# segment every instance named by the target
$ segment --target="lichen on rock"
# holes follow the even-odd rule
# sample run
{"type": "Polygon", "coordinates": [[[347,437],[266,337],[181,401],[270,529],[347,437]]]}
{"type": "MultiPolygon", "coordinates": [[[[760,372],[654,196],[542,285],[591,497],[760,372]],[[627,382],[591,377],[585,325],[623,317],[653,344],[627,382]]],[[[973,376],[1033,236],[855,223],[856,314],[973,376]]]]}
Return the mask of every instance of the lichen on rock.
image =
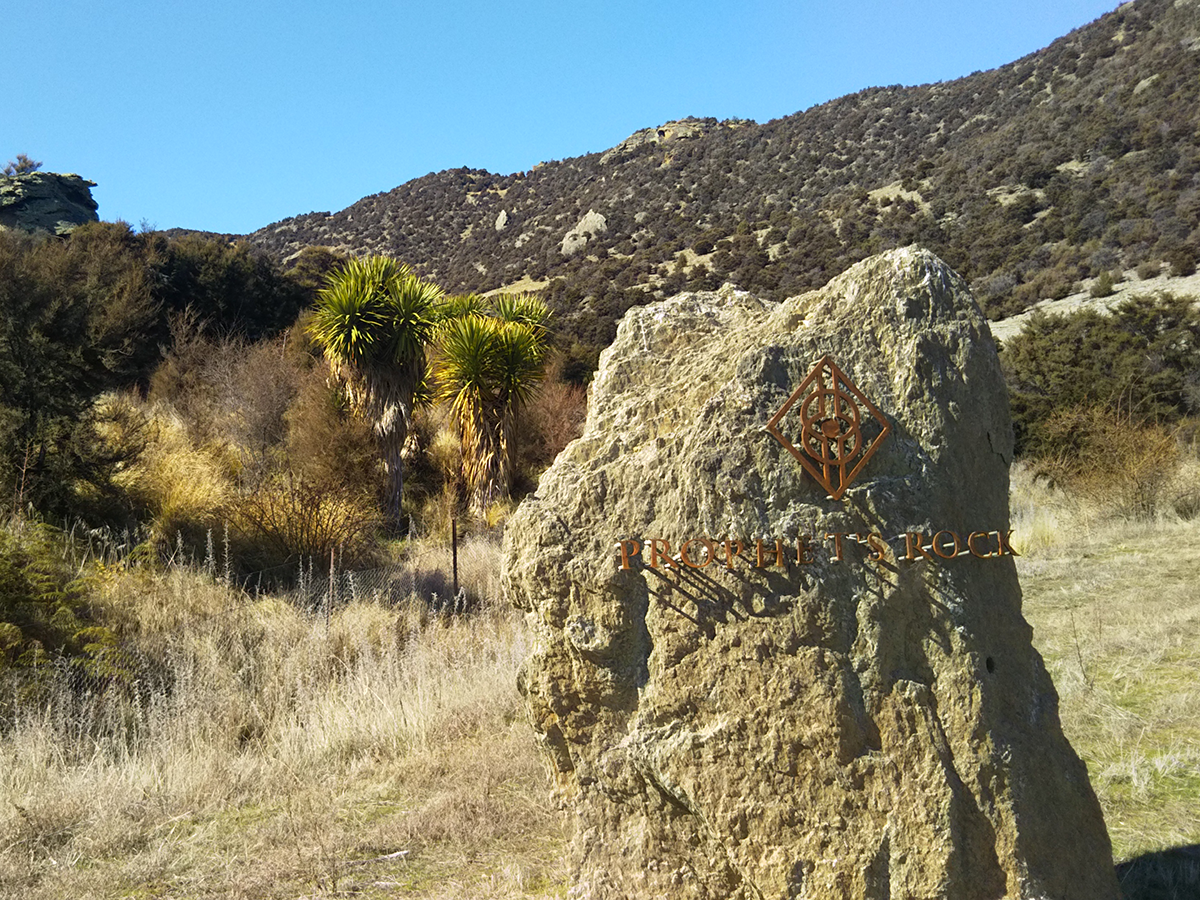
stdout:
{"type": "Polygon", "coordinates": [[[528,614],[538,640],[519,681],[560,797],[576,811],[573,896],[713,898],[1117,898],[1108,836],[1084,766],[1061,733],[1055,691],[1021,613],[1020,586],[1006,541],[1012,436],[1005,389],[989,328],[961,279],[928,252],[906,248],[866,260],[819,290],[776,304],[733,291],[681,295],[627,313],[592,385],[585,433],[562,453],[506,528],[504,589],[528,614]],[[837,501],[765,427],[822,359],[832,359],[891,429],[837,501]]]}
{"type": "Polygon", "coordinates": [[[46,231],[56,234],[66,234],[83,223],[98,221],[97,211],[98,205],[92,197],[90,189],[96,184],[75,174],[60,174],[45,172],[35,172],[21,175],[0,176],[0,229],[12,229],[28,231],[46,231]]]}

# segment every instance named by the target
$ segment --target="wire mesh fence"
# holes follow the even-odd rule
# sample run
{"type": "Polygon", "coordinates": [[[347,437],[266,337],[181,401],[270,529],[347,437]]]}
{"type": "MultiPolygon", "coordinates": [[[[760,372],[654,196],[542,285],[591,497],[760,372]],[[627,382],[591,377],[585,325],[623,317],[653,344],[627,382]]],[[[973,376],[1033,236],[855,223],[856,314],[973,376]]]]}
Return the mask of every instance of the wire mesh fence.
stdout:
{"type": "Polygon", "coordinates": [[[331,559],[319,561],[311,557],[301,561],[295,587],[280,594],[296,605],[315,612],[331,610],[351,602],[366,601],[382,603],[395,603],[416,597],[437,611],[463,612],[485,600],[499,595],[498,538],[487,536],[469,539],[455,546],[421,546],[407,551],[401,560],[391,565],[367,569],[341,569],[334,554],[331,559]]]}
{"type": "MultiPolygon", "coordinates": [[[[499,594],[499,532],[493,532],[461,538],[455,533],[449,543],[409,541],[396,561],[380,567],[358,568],[343,565],[337,550],[327,557],[305,556],[289,564],[250,572],[241,571],[231,549],[228,527],[221,532],[209,531],[203,558],[186,550],[180,537],[172,549],[158,557],[167,568],[186,567],[251,596],[274,595],[312,612],[328,611],[361,600],[390,604],[416,598],[437,611],[461,612],[499,594]]],[[[67,530],[64,546],[70,548],[77,566],[91,559],[113,564],[135,561],[148,548],[147,536],[135,530],[88,529],[78,525],[67,530]]]]}

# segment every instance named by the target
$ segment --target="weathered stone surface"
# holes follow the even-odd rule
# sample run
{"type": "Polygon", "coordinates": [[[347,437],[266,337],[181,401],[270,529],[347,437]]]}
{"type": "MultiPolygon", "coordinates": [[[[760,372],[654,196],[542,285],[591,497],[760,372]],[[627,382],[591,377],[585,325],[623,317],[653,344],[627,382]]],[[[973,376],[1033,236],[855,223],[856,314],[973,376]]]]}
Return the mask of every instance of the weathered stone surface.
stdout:
{"type": "Polygon", "coordinates": [[[98,221],[97,204],[92,197],[89,189],[96,184],[75,174],[63,174],[37,172],[22,175],[0,176],[0,228],[18,229],[28,231],[42,230],[63,235],[84,222],[98,221]]]}
{"type": "Polygon", "coordinates": [[[677,141],[698,138],[720,129],[732,130],[754,124],[752,120],[736,119],[729,119],[719,122],[714,119],[699,119],[692,117],[686,119],[671,121],[658,126],[639,130],[613,148],[605,152],[600,159],[601,164],[607,164],[624,156],[646,145],[667,144],[677,141]]]}
{"type": "Polygon", "coordinates": [[[574,896],[585,898],[1042,898],[1117,898],[1109,840],[1085,769],[1060,732],[1056,695],[1021,613],[1021,592],[1010,556],[903,559],[907,531],[1007,532],[1011,431],[1005,390],[988,327],[962,281],[926,251],[900,250],[867,260],[820,290],[776,305],[738,293],[692,294],[629,311],[592,385],[586,432],[561,455],[506,528],[504,587],[529,614],[538,640],[521,674],[521,687],[562,796],[577,812],[574,896]],[[880,410],[893,429],[840,501],[833,501],[763,427],[826,353],[880,410]],[[724,556],[702,569],[652,567],[646,551],[624,571],[614,545],[624,539],[681,541],[701,536],[744,540],[749,551],[727,568],[724,556]],[[754,540],[812,533],[818,554],[813,563],[758,568],[754,540]],[[867,560],[871,549],[844,537],[843,560],[834,559],[834,533],[877,532],[892,540],[883,563],[867,560]]]}
{"type": "Polygon", "coordinates": [[[585,247],[589,238],[607,230],[607,223],[604,216],[590,209],[574,227],[566,233],[561,245],[561,251],[564,256],[571,256],[578,252],[585,247]]]}

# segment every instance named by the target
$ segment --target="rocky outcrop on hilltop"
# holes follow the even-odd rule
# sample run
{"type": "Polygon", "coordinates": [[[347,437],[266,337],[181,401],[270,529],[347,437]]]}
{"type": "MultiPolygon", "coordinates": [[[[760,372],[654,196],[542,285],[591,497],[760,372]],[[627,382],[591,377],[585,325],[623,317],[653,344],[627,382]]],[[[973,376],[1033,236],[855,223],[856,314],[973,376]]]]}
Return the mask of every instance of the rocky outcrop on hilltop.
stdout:
{"type": "Polygon", "coordinates": [[[92,197],[90,188],[96,184],[76,174],[61,174],[42,172],[0,177],[0,227],[28,231],[46,231],[56,234],[66,234],[83,223],[98,221],[97,209],[98,205],[92,197]]]}
{"type": "Polygon", "coordinates": [[[775,304],[735,291],[684,294],[627,313],[592,385],[585,431],[556,461],[507,526],[503,582],[510,598],[528,613],[537,641],[519,681],[560,795],[576,811],[573,896],[584,898],[900,898],[1111,900],[1118,896],[1107,832],[1084,766],[1061,733],[1056,691],[1030,637],[1009,539],[1008,474],[1013,445],[1007,398],[993,339],[964,282],[929,252],[906,248],[868,259],[814,292],[775,304]]]}
{"type": "Polygon", "coordinates": [[[698,138],[720,128],[730,129],[755,124],[750,120],[740,120],[734,119],[718,122],[713,119],[699,119],[694,117],[665,123],[656,127],[641,129],[605,153],[600,158],[600,163],[605,164],[648,145],[670,144],[677,141],[698,138]]]}

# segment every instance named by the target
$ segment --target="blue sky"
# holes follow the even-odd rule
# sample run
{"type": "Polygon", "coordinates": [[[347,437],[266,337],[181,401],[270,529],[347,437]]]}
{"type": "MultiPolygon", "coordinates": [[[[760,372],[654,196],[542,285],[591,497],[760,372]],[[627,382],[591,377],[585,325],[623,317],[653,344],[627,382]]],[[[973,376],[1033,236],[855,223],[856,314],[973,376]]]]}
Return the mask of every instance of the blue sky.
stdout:
{"type": "Polygon", "coordinates": [[[727,0],[597,0],[509,2],[502,0],[363,0],[355,4],[242,0],[46,0],[37,4],[12,1],[4,12],[5,54],[0,57],[0,82],[7,86],[0,121],[0,162],[23,152],[44,162],[46,171],[76,172],[92,180],[101,218],[139,225],[244,233],[291,215],[339,208],[427,173],[465,165],[504,174],[613,146],[635,130],[690,115],[771,120],[869,86],[946,80],[1011,62],[1117,7],[1115,0],[995,0],[987,2],[842,0],[727,0]]]}

